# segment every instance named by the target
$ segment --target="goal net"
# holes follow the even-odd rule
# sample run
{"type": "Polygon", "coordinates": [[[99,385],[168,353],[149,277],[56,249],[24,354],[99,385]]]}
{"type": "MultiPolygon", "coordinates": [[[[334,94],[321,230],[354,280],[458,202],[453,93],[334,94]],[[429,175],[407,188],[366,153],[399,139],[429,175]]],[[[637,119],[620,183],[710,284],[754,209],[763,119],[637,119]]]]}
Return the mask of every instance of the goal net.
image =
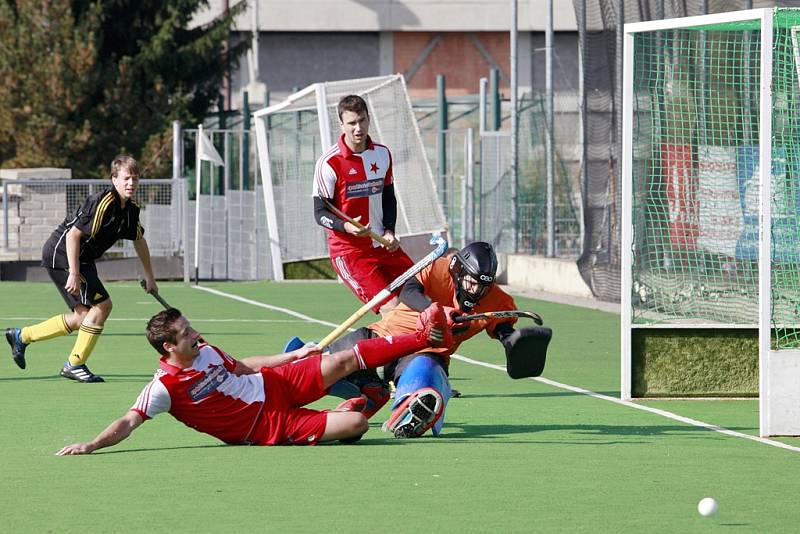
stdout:
{"type": "Polygon", "coordinates": [[[337,106],[343,96],[356,93],[366,100],[370,116],[370,135],[373,140],[389,147],[392,154],[398,212],[396,231],[400,237],[440,232],[445,229],[444,215],[438,200],[431,169],[427,161],[418,128],[407,93],[404,78],[400,75],[316,83],[293,94],[280,103],[255,112],[259,162],[264,183],[273,269],[278,279],[282,274],[281,263],[327,257],[326,231],[314,223],[312,193],[315,162],[320,155],[337,141],[340,131],[337,106]]]}
{"type": "Polygon", "coordinates": [[[622,396],[707,396],[759,394],[761,399],[761,435],[800,434],[800,238],[800,52],[797,31],[800,27],[800,10],[756,10],[625,25],[623,207],[622,396]]]}

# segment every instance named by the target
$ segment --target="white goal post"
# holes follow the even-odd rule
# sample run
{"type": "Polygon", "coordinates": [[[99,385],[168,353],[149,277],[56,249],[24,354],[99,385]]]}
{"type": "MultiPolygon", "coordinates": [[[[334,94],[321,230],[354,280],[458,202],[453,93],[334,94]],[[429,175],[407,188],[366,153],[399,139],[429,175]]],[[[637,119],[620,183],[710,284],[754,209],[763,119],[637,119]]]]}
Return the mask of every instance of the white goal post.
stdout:
{"type": "Polygon", "coordinates": [[[676,372],[676,391],[704,372],[721,386],[693,396],[736,396],[738,390],[717,373],[742,372],[744,347],[749,331],[758,353],[753,382],[759,397],[759,432],[761,436],[800,435],[800,111],[800,60],[796,32],[800,24],[800,11],[792,9],[758,9],[718,14],[629,24],[624,28],[622,204],[621,398],[670,396],[668,387],[660,389],[658,373],[676,372]],[[672,335],[689,340],[672,353],[651,340],[672,335]],[[726,344],[733,347],[727,360],[727,350],[708,350],[726,344]],[[717,336],[708,346],[696,341],[717,336]],[[656,361],[662,362],[658,372],[652,368],[656,361]]]}
{"type": "Polygon", "coordinates": [[[328,257],[325,230],[314,223],[312,191],[315,160],[336,142],[340,131],[337,110],[339,99],[350,94],[358,94],[367,102],[370,116],[370,135],[373,140],[388,146],[392,154],[398,212],[396,232],[401,237],[436,233],[446,230],[444,214],[438,199],[432,171],[429,165],[402,74],[369,78],[315,83],[291,95],[282,102],[254,112],[259,163],[262,179],[270,246],[270,253],[275,279],[283,279],[283,263],[328,257]]]}

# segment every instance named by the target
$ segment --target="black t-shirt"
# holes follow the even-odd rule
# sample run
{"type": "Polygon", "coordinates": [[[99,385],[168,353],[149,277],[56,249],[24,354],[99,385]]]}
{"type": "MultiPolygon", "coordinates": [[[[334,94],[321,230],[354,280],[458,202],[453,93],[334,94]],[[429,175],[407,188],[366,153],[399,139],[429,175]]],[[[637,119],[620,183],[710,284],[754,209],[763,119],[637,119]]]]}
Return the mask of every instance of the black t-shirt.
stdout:
{"type": "Polygon", "coordinates": [[[114,188],[110,187],[104,191],[89,196],[77,210],[74,216],[68,217],[61,223],[44,244],[42,254],[44,267],[65,269],[69,267],[66,254],[66,234],[74,225],[82,232],[79,259],[80,263],[89,263],[97,259],[120,239],[137,240],[143,236],[144,231],[139,222],[140,207],[131,200],[127,201],[125,207],[121,206],[119,195],[114,188]]]}

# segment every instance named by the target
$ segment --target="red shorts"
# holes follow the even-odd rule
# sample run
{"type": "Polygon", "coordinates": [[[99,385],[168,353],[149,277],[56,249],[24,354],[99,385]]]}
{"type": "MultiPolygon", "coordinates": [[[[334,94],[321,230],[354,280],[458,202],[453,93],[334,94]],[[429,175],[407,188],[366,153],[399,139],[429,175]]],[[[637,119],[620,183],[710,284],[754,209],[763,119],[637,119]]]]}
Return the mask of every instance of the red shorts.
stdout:
{"type": "Polygon", "coordinates": [[[322,437],[326,428],[327,412],[309,409],[304,406],[321,398],[326,395],[322,382],[321,365],[321,354],[273,368],[262,368],[261,372],[264,382],[266,394],[264,408],[252,436],[251,442],[256,445],[315,445],[322,437]]]}
{"type": "MultiPolygon", "coordinates": [[[[400,249],[392,253],[381,247],[373,247],[369,250],[358,251],[331,257],[332,266],[339,276],[362,302],[366,303],[391,283],[395,279],[412,267],[414,263],[408,255],[400,249]]],[[[378,313],[381,303],[372,308],[374,312],[378,313]]]]}

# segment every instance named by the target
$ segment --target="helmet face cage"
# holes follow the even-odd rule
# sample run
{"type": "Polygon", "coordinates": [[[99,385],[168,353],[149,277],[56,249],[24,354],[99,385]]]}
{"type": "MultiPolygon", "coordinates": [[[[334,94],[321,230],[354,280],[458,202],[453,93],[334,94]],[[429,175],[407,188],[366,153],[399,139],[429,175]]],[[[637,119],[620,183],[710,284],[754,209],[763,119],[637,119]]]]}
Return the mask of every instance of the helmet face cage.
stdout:
{"type": "Polygon", "coordinates": [[[460,251],[451,259],[450,272],[456,287],[456,298],[462,310],[469,311],[486,295],[494,282],[497,266],[497,259],[492,247],[487,243],[477,242],[469,245],[460,251]]]}

